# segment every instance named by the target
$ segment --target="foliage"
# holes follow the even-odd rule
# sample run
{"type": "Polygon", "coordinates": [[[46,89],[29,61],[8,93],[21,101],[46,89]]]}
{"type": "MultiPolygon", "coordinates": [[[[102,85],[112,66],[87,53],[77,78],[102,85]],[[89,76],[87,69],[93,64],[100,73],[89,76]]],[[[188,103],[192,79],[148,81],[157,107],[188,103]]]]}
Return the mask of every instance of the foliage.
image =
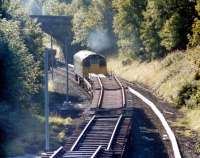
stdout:
{"type": "Polygon", "coordinates": [[[159,33],[161,40],[161,45],[167,49],[169,51],[178,46],[181,40],[180,35],[180,29],[182,25],[181,18],[179,14],[177,13],[175,13],[167,20],[166,21],[160,32],[160,35],[159,33]]]}
{"type": "Polygon", "coordinates": [[[146,10],[143,14],[144,18],[144,21],[142,22],[140,31],[141,33],[141,39],[142,39],[145,51],[145,55],[147,59],[154,59],[163,55],[163,51],[161,48],[161,44],[160,46],[161,40],[159,35],[159,31],[162,25],[162,20],[164,20],[160,18],[161,16],[161,12],[160,12],[158,4],[154,1],[149,1],[147,5],[146,10]]]}
{"type": "Polygon", "coordinates": [[[73,121],[70,117],[68,118],[64,118],[57,116],[52,116],[49,118],[49,122],[50,124],[59,126],[60,125],[64,125],[64,126],[72,124],[72,120],[73,121]]]}
{"type": "Polygon", "coordinates": [[[188,36],[189,42],[188,46],[195,47],[193,46],[198,46],[200,43],[200,18],[199,20],[200,12],[200,0],[197,0],[197,3],[195,7],[196,11],[198,16],[194,19],[194,21],[192,25],[192,34],[189,34],[188,36]]]}
{"type": "Polygon", "coordinates": [[[142,42],[140,38],[140,31],[139,31],[141,23],[143,19],[142,12],[145,8],[146,0],[119,0],[114,0],[113,3],[113,7],[115,11],[115,13],[113,23],[113,27],[114,31],[118,38],[118,42],[117,40],[119,51],[122,53],[124,53],[132,57],[136,57],[143,58],[143,47],[142,42]]]}
{"type": "Polygon", "coordinates": [[[193,83],[187,84],[184,86],[182,88],[179,93],[178,101],[177,102],[178,106],[186,105],[190,108],[199,107],[200,105],[200,86],[199,84],[200,82],[195,82],[193,83]]]}
{"type": "Polygon", "coordinates": [[[8,18],[9,16],[7,12],[8,10],[10,0],[0,0],[0,18],[8,18]]]}
{"type": "Polygon", "coordinates": [[[158,58],[164,56],[169,52],[174,49],[181,49],[186,47],[187,39],[187,34],[191,28],[193,16],[195,14],[194,9],[194,2],[186,0],[180,1],[179,2],[172,0],[167,1],[155,0],[144,0],[140,1],[136,0],[124,0],[126,1],[118,0],[113,0],[113,7],[115,12],[113,25],[114,31],[118,38],[118,45],[120,52],[127,54],[132,57],[136,57],[140,59],[150,60],[158,58]]]}
{"type": "Polygon", "coordinates": [[[84,8],[80,9],[79,10],[74,16],[73,21],[73,23],[74,41],[72,42],[77,43],[81,43],[82,47],[83,46],[87,45],[87,39],[91,31],[96,29],[97,27],[101,27],[103,25],[102,21],[103,15],[98,12],[94,12],[93,13],[92,8],[87,9],[84,8]]]}
{"type": "Polygon", "coordinates": [[[18,0],[9,5],[8,9],[10,18],[8,19],[4,19],[0,20],[0,47],[1,73],[2,77],[1,80],[5,86],[1,86],[0,91],[2,92],[1,99],[6,99],[9,101],[17,101],[17,103],[23,103],[22,107],[31,100],[32,96],[38,92],[41,87],[41,69],[43,65],[43,57],[42,50],[43,52],[42,40],[43,36],[42,32],[39,27],[35,22],[31,21],[20,6],[18,0]]]}
{"type": "Polygon", "coordinates": [[[29,53],[27,48],[21,35],[20,27],[20,23],[16,21],[11,21],[1,20],[0,23],[0,28],[7,28],[5,29],[0,29],[0,48],[1,52],[0,57],[2,62],[3,62],[5,69],[5,80],[7,87],[4,91],[5,92],[4,96],[7,96],[7,100],[12,98],[15,100],[23,101],[28,99],[29,98],[30,100],[30,95],[36,93],[38,90],[37,78],[40,74],[40,70],[39,65],[38,63],[34,61],[33,55],[29,53]]]}
{"type": "Polygon", "coordinates": [[[109,17],[112,17],[111,13],[108,11],[112,8],[111,7],[110,1],[106,0],[100,1],[102,0],[93,0],[90,5],[81,7],[81,8],[77,10],[73,17],[73,25],[74,39],[73,43],[79,43],[83,46],[87,46],[88,39],[89,35],[92,31],[99,30],[106,28],[107,29],[111,32],[112,27],[112,23],[109,21],[113,19],[109,17]]]}
{"type": "Polygon", "coordinates": [[[24,28],[22,30],[22,35],[21,35],[24,40],[24,42],[28,50],[32,55],[35,62],[37,62],[40,66],[40,68],[43,67],[43,53],[44,49],[43,42],[43,33],[39,26],[39,24],[37,24],[32,20],[31,20],[28,18],[26,18],[24,22],[24,28]]]}
{"type": "Polygon", "coordinates": [[[73,14],[71,12],[71,5],[63,1],[55,0],[47,0],[49,1],[45,1],[43,5],[44,5],[45,13],[51,15],[69,15],[73,14]]]}

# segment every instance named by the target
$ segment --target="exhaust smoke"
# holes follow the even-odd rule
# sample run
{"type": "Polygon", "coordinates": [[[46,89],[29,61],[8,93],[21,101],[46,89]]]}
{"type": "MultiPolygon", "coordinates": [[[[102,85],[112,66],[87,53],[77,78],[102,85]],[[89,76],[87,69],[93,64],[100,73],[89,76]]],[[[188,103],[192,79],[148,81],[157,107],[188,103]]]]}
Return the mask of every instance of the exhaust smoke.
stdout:
{"type": "Polygon", "coordinates": [[[94,51],[99,52],[106,50],[112,47],[112,41],[110,37],[109,36],[108,30],[104,29],[98,29],[93,31],[89,34],[89,35],[87,43],[87,45],[90,49],[94,51]]]}
{"type": "Polygon", "coordinates": [[[39,0],[21,0],[21,3],[24,8],[25,8],[26,12],[30,15],[45,15],[45,11],[43,5],[42,7],[42,2],[39,0]]]}

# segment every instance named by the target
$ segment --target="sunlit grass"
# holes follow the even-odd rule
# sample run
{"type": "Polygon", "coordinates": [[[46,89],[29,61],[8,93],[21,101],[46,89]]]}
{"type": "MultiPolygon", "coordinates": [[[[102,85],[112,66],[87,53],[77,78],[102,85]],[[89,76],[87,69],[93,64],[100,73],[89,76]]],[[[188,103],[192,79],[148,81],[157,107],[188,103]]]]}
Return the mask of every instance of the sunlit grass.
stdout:
{"type": "Polygon", "coordinates": [[[60,132],[57,137],[60,142],[62,142],[65,138],[65,131],[64,130],[60,132]]]}
{"type": "MultiPolygon", "coordinates": [[[[174,124],[175,126],[180,127],[185,127],[188,129],[182,130],[177,131],[178,133],[187,137],[194,137],[194,132],[192,131],[196,131],[200,136],[200,108],[196,109],[191,109],[189,110],[185,108],[182,108],[182,112],[185,114],[185,118],[180,119],[175,123],[174,124]]],[[[200,138],[196,138],[195,151],[199,153],[200,153],[200,138]]]]}
{"type": "Polygon", "coordinates": [[[200,109],[189,109],[191,110],[187,110],[186,113],[186,118],[188,126],[193,130],[198,131],[200,134],[200,109]]]}
{"type": "MultiPolygon", "coordinates": [[[[52,125],[58,125],[56,126],[63,125],[71,125],[73,123],[73,119],[69,117],[65,118],[59,116],[53,115],[54,116],[50,116],[49,119],[49,124],[52,125]]],[[[37,117],[37,119],[44,123],[45,122],[45,118],[43,116],[39,115],[35,116],[37,117]]]]}
{"type": "Polygon", "coordinates": [[[70,125],[74,122],[73,121],[70,117],[66,118],[64,118],[57,116],[50,116],[49,118],[49,122],[50,124],[59,126],[60,125],[70,125]]]}
{"type": "Polygon", "coordinates": [[[52,92],[55,90],[55,86],[53,80],[49,80],[48,85],[48,89],[51,93],[52,92]]]}

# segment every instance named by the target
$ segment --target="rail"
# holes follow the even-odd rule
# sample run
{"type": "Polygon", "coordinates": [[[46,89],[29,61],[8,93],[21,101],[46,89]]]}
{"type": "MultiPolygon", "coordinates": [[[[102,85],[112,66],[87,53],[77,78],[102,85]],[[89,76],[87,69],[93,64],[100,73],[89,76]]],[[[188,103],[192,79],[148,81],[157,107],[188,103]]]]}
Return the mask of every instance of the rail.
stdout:
{"type": "Polygon", "coordinates": [[[84,81],[86,85],[89,90],[93,87],[92,86],[86,78],[84,78],[84,81]]]}
{"type": "Polygon", "coordinates": [[[100,89],[100,94],[98,102],[98,105],[97,105],[99,109],[101,106],[103,97],[103,93],[104,89],[100,78],[98,75],[97,79],[98,77],[98,81],[99,83],[101,88],[100,89]]]}
{"type": "Polygon", "coordinates": [[[121,89],[122,95],[122,106],[125,107],[126,105],[125,91],[123,85],[122,84],[116,76],[114,76],[115,79],[121,88],[122,90],[121,89]]]}
{"type": "Polygon", "coordinates": [[[114,129],[110,140],[106,150],[110,150],[112,144],[114,139],[114,135],[115,136],[119,125],[121,121],[123,116],[122,117],[122,113],[119,117],[114,129]]]}
{"type": "Polygon", "coordinates": [[[70,64],[67,65],[71,68],[74,68],[74,65],[70,64]]]}
{"type": "Polygon", "coordinates": [[[102,148],[101,144],[96,150],[92,156],[91,157],[91,158],[95,158],[101,150],[102,148]]]}
{"type": "Polygon", "coordinates": [[[53,153],[54,154],[49,157],[50,158],[57,158],[64,149],[63,150],[63,146],[60,147],[53,153]]]}
{"type": "Polygon", "coordinates": [[[71,148],[70,151],[74,151],[74,150],[83,136],[91,124],[95,118],[95,114],[85,127],[84,129],[79,136],[76,141],[71,148]]]}

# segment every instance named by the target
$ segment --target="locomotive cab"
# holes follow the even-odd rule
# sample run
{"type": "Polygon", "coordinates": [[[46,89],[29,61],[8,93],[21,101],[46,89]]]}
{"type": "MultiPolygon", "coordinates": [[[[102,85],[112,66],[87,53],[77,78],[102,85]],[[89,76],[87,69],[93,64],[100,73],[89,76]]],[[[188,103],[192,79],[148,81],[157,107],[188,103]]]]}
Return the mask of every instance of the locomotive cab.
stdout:
{"type": "Polygon", "coordinates": [[[76,80],[85,79],[83,78],[88,78],[89,74],[91,73],[98,74],[102,74],[106,75],[107,73],[107,66],[105,57],[101,55],[94,52],[89,51],[85,50],[81,50],[83,51],[80,51],[74,55],[74,69],[76,76],[76,80]]]}

